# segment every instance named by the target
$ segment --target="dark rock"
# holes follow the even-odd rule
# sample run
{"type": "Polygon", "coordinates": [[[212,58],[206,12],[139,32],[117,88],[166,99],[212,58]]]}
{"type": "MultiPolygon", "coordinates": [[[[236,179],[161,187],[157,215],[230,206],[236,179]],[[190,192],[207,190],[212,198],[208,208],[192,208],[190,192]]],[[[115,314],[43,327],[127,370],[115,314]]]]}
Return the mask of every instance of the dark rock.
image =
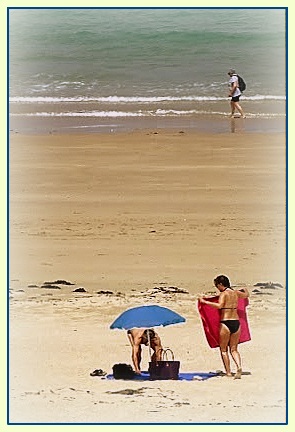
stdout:
{"type": "Polygon", "coordinates": [[[48,282],[44,282],[44,285],[49,285],[47,284],[51,285],[53,284],[68,285],[75,285],[75,284],[65,280],[54,280],[56,281],[48,282]]]}
{"type": "Polygon", "coordinates": [[[256,286],[267,289],[272,289],[283,288],[283,287],[280,283],[264,282],[259,282],[254,285],[255,286],[256,286]]]}
{"type": "Polygon", "coordinates": [[[56,285],[54,285],[47,283],[43,285],[42,284],[41,288],[52,289],[60,289],[62,288],[56,285]]]}
{"type": "Polygon", "coordinates": [[[146,389],[144,388],[141,388],[137,389],[125,389],[117,391],[107,391],[106,393],[110,394],[114,394],[131,395],[142,394],[142,392],[146,389]]]}
{"type": "Polygon", "coordinates": [[[169,294],[173,293],[180,294],[188,294],[188,291],[177,287],[171,286],[167,287],[155,287],[152,289],[159,291],[157,292],[162,292],[164,294],[169,294]]]}
{"type": "Polygon", "coordinates": [[[259,292],[255,292],[254,295],[269,295],[269,296],[274,294],[270,293],[264,292],[257,291],[259,292]]]}
{"type": "Polygon", "coordinates": [[[279,283],[272,283],[272,287],[283,288],[283,287],[284,286],[279,283]]]}
{"type": "Polygon", "coordinates": [[[81,287],[79,288],[78,288],[72,291],[75,292],[88,292],[84,289],[86,288],[81,287]]]}

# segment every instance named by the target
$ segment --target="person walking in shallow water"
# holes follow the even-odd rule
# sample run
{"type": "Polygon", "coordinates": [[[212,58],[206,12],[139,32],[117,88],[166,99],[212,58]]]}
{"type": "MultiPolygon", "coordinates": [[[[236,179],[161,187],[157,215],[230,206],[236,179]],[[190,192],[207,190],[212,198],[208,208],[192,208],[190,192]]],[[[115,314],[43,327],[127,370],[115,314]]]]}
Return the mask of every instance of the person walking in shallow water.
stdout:
{"type": "Polygon", "coordinates": [[[238,345],[241,331],[239,318],[237,310],[238,302],[238,298],[245,298],[249,297],[249,292],[246,287],[242,290],[235,290],[230,287],[230,282],[227,276],[221,275],[214,278],[214,284],[220,293],[218,302],[212,302],[203,298],[200,299],[200,302],[211,306],[220,310],[220,319],[219,342],[221,357],[225,368],[226,376],[231,377],[229,351],[237,367],[237,371],[233,378],[240,379],[242,374],[241,359],[238,349],[238,345]]]}
{"type": "Polygon", "coordinates": [[[236,108],[241,115],[243,119],[244,117],[245,119],[245,115],[241,106],[239,103],[239,101],[241,94],[239,87],[238,77],[235,70],[234,69],[230,69],[228,73],[230,77],[228,85],[229,85],[229,97],[231,97],[230,103],[231,107],[231,113],[230,117],[233,118],[235,114],[236,108]]]}

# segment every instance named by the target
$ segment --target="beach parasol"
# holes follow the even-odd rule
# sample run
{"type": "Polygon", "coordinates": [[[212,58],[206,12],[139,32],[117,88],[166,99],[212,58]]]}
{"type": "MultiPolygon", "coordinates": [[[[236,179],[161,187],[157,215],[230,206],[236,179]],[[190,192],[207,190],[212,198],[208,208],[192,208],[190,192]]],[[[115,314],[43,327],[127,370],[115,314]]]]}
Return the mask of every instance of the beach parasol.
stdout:
{"type": "Polygon", "coordinates": [[[128,330],[128,329],[145,327],[147,328],[157,326],[165,326],[185,322],[185,318],[170,309],[156,305],[146,305],[132,308],[125,311],[120,315],[117,318],[110,326],[111,329],[123,329],[128,330]]]}

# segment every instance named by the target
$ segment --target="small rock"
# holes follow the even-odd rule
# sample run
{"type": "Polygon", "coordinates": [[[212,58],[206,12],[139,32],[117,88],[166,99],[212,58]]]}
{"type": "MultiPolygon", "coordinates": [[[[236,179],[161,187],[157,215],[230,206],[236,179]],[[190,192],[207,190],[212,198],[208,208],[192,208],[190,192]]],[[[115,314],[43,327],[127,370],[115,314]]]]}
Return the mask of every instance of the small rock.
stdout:
{"type": "Polygon", "coordinates": [[[54,280],[56,281],[48,282],[44,282],[44,285],[50,284],[49,285],[55,284],[68,285],[75,285],[74,283],[64,280],[54,280]]]}
{"type": "Polygon", "coordinates": [[[84,289],[86,288],[81,287],[76,289],[72,292],[88,292],[84,289]]]}
{"type": "Polygon", "coordinates": [[[62,288],[56,285],[52,285],[48,283],[43,285],[42,284],[41,288],[52,289],[60,289],[62,288]]]}

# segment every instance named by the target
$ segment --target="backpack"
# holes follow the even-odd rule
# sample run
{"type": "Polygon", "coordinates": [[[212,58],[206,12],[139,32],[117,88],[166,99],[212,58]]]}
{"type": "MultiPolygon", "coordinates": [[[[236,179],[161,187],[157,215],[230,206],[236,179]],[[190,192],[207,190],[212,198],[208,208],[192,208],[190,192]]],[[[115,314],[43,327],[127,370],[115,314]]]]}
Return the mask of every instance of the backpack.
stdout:
{"type": "Polygon", "coordinates": [[[131,365],[123,364],[124,363],[121,363],[113,365],[112,370],[113,368],[113,375],[114,379],[131,379],[135,377],[135,373],[133,370],[131,365]]]}
{"type": "Polygon", "coordinates": [[[239,88],[241,92],[245,91],[246,87],[246,83],[245,82],[241,76],[237,75],[238,79],[238,82],[239,88]]]}

